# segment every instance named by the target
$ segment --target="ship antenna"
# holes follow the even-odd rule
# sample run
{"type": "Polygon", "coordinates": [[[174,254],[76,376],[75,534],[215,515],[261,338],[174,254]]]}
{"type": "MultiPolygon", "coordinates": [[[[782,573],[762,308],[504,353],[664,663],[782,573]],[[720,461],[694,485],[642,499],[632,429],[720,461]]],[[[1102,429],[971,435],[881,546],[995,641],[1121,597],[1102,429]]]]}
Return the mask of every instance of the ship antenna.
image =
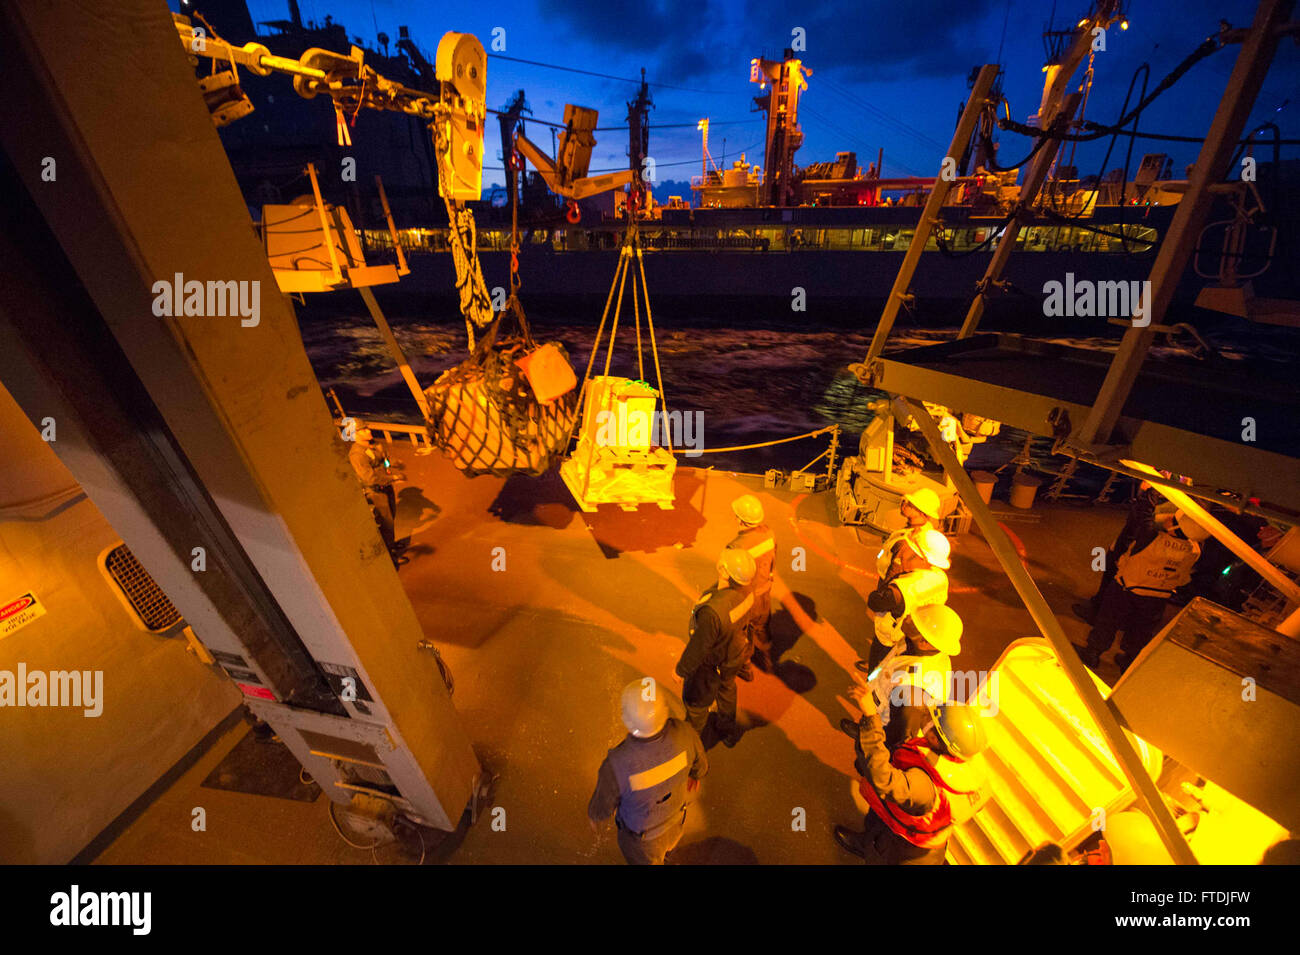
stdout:
{"type": "MultiPolygon", "coordinates": [[[[1009,16],[1011,4],[1011,0],[1007,0],[1004,16],[1004,21],[997,58],[997,63],[1001,65],[1006,36],[1009,20],[1009,16]]],[[[1054,17],[1055,0],[1053,6],[1053,15],[1054,17]]]]}

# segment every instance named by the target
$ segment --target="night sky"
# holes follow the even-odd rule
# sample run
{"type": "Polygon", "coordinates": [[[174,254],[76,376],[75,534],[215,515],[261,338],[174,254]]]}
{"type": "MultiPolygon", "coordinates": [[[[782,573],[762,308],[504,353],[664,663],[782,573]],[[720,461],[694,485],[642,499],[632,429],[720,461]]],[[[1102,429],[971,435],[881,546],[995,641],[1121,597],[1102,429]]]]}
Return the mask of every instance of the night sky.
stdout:
{"type": "MultiPolygon", "coordinates": [[[[864,168],[884,146],[886,175],[934,175],[951,135],[971,67],[983,62],[1002,62],[1012,118],[1023,121],[1037,109],[1044,75],[1042,31],[1055,6],[1055,27],[1064,29],[1087,12],[1087,0],[922,0],[801,5],[764,2],[728,3],[674,0],[447,0],[429,4],[384,0],[300,0],[304,19],[322,20],[328,13],[371,46],[380,30],[395,40],[402,23],[431,60],[439,38],[447,29],[473,33],[489,48],[494,28],[504,28],[507,56],[635,79],[643,66],[652,85],[651,148],[660,180],[685,180],[700,171],[699,118],[711,118],[710,150],[719,164],[745,153],[750,162],[762,164],[762,114],[750,111],[757,86],[748,82],[749,60],[759,54],[779,59],[796,26],[806,30],[805,65],[813,71],[799,113],[806,141],[796,157],[798,165],[833,159],[837,150],[854,150],[864,168]]],[[[1109,29],[1106,51],[1096,54],[1096,80],[1085,118],[1109,123],[1117,117],[1133,71],[1143,61],[1150,62],[1152,87],[1224,20],[1248,27],[1256,5],[1250,0],[1129,0],[1130,30],[1109,29]]],[[[621,125],[636,84],[489,58],[488,107],[501,108],[516,89],[524,88],[535,118],[560,122],[565,101],[600,109],[600,126],[621,125]]],[[[1240,47],[1233,44],[1202,62],[1145,113],[1140,128],[1161,133],[1204,135],[1240,47]]],[[[1269,120],[1279,123],[1284,138],[1300,138],[1300,50],[1284,39],[1247,129],[1269,120]]],[[[614,131],[599,134],[592,170],[626,167],[626,136],[614,131]]],[[[1147,142],[1134,148],[1133,169],[1144,152],[1169,152],[1178,177],[1197,154],[1195,145],[1147,142]]],[[[1079,146],[1075,162],[1084,176],[1096,172],[1109,140],[1079,146]]],[[[283,0],[249,0],[254,21],[288,18],[283,0]]],[[[1015,161],[1027,151],[1026,139],[1002,132],[1001,162],[1015,161]]],[[[529,137],[549,150],[550,132],[532,125],[529,137]]],[[[500,170],[487,169],[484,184],[501,183],[500,170]]],[[[1122,139],[1108,166],[1123,165],[1122,139]]],[[[488,166],[499,167],[499,149],[489,147],[488,166]]]]}

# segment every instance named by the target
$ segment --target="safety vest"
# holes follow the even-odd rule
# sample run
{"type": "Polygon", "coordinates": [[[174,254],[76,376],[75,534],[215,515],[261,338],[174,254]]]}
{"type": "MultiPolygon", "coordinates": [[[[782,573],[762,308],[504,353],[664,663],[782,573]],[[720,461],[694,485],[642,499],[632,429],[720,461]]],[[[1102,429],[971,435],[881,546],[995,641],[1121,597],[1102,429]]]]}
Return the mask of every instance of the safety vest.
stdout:
{"type": "Polygon", "coordinates": [[[729,547],[746,550],[755,561],[756,573],[750,588],[755,594],[763,594],[769,591],[772,585],[772,574],[775,558],[775,539],[773,533],[765,523],[743,529],[731,543],[729,547]]]}
{"type": "MultiPolygon", "coordinates": [[[[885,580],[895,569],[897,546],[905,546],[908,538],[914,538],[922,531],[933,526],[928,522],[915,527],[909,526],[893,532],[885,539],[877,556],[877,576],[885,580]]],[[[919,546],[915,549],[920,552],[919,546]]]]}
{"type": "Polygon", "coordinates": [[[876,614],[874,624],[876,638],[883,646],[892,646],[904,638],[903,621],[918,607],[946,603],[948,596],[948,577],[943,570],[931,567],[908,572],[892,578],[888,582],[899,589],[904,601],[903,613],[897,617],[888,612],[876,614]]]}
{"type": "Polygon", "coordinates": [[[634,832],[654,834],[653,830],[674,821],[686,805],[687,787],[692,760],[692,748],[688,735],[692,731],[679,721],[670,718],[661,733],[649,739],[628,738],[609,751],[607,757],[619,785],[620,795],[618,818],[626,828],[634,832]]]}
{"type": "Polygon", "coordinates": [[[1136,553],[1132,553],[1132,544],[1117,562],[1116,580],[1127,590],[1139,596],[1167,597],[1191,580],[1193,567],[1200,555],[1200,546],[1195,542],[1161,531],[1150,544],[1136,553]]]}
{"type": "Polygon", "coordinates": [[[942,653],[927,654],[902,654],[887,658],[880,668],[880,672],[872,683],[876,698],[881,701],[878,713],[883,726],[888,726],[893,706],[922,705],[927,701],[937,705],[946,702],[951,681],[951,657],[942,653]]]}
{"type": "Polygon", "coordinates": [[[694,639],[697,623],[697,617],[702,608],[708,607],[719,618],[723,637],[716,646],[709,648],[701,665],[721,668],[728,667],[741,667],[748,639],[745,624],[754,603],[753,593],[730,587],[722,588],[712,587],[699,598],[692,611],[689,638],[694,639]]]}
{"type": "Polygon", "coordinates": [[[952,807],[947,793],[967,797],[974,791],[958,788],[945,778],[945,773],[953,775],[954,762],[946,757],[940,757],[938,766],[932,764],[922,750],[927,747],[922,739],[913,739],[902,744],[891,753],[890,764],[902,772],[915,768],[924,770],[933,783],[936,794],[935,805],[927,812],[920,815],[910,815],[893,802],[885,803],[866,777],[860,780],[859,789],[872,810],[893,832],[919,848],[934,849],[946,844],[953,824],[952,807]]]}

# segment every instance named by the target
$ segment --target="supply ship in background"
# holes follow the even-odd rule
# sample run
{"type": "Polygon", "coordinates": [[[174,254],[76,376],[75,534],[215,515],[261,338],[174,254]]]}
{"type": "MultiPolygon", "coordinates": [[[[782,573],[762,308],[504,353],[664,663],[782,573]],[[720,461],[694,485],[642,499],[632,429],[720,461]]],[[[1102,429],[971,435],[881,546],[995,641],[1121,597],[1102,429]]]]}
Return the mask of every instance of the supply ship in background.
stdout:
{"type": "MultiPolygon", "coordinates": [[[[881,305],[908,247],[935,177],[884,177],[885,148],[865,170],[854,151],[801,167],[794,160],[803,140],[798,109],[810,72],[789,49],[780,60],[754,59],[749,76],[759,91],[752,104],[766,122],[762,165],[740,159],[720,168],[709,153],[707,120],[703,120],[702,174],[690,180],[690,195],[648,196],[642,215],[647,275],[667,312],[683,306],[755,321],[789,319],[791,290],[800,287],[821,320],[860,320],[862,307],[881,305]]],[[[430,192],[438,178],[427,140],[410,117],[340,116],[327,103],[274,94],[274,82],[253,75],[243,82],[255,116],[222,128],[222,137],[249,207],[291,200],[306,191],[301,169],[308,160],[335,169],[345,154],[382,175],[411,272],[401,284],[376,293],[400,314],[419,304],[454,302],[447,292],[454,275],[446,223],[430,192]]],[[[1135,281],[1146,275],[1187,183],[1164,153],[1150,153],[1126,167],[1081,179],[1077,167],[1054,163],[1046,186],[1026,211],[1001,301],[990,308],[1022,313],[1046,283],[1070,272],[1082,281],[1135,281]]],[[[472,207],[478,222],[478,247],[489,288],[508,286],[512,197],[518,192],[521,235],[518,261],[530,301],[542,314],[564,315],[602,301],[618,258],[627,193],[619,189],[576,201],[558,198],[523,156],[511,176],[472,207]]],[[[1207,284],[1241,284],[1235,276],[1252,276],[1255,313],[1267,314],[1270,300],[1300,299],[1300,269],[1292,267],[1300,241],[1300,217],[1289,214],[1300,195],[1300,164],[1260,161],[1258,191],[1235,206],[1224,200],[1177,289],[1178,301],[1193,304],[1207,284]]],[[[997,110],[989,110],[976,137],[949,172],[958,183],[942,209],[942,228],[927,243],[912,289],[922,322],[939,320],[946,307],[973,294],[1020,191],[1021,169],[1000,167],[993,134],[997,110]]],[[[410,86],[428,88],[433,66],[403,25],[394,44],[381,32],[377,51],[336,22],[304,22],[296,0],[288,3],[288,19],[253,24],[243,0],[203,3],[203,14],[221,36],[239,44],[254,40],[291,59],[311,48],[363,48],[367,63],[410,86]]],[[[393,249],[376,190],[367,177],[355,183],[322,182],[325,199],[348,207],[367,253],[393,249]]],[[[652,154],[649,89],[644,82],[626,113],[628,169],[639,169],[652,154]]],[[[507,162],[514,134],[533,124],[565,127],[525,116],[525,90],[493,112],[500,131],[499,161],[507,162]]],[[[1044,98],[1057,75],[1067,30],[1048,32],[1044,98]]],[[[623,139],[607,125],[599,136],[623,139]]]]}

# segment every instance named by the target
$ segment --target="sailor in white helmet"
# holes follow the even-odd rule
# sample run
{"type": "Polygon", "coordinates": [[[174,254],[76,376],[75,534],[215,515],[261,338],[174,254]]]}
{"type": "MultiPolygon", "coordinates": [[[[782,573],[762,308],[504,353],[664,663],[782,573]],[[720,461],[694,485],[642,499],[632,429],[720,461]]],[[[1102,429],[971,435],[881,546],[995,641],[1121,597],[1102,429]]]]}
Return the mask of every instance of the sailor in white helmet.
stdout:
{"type": "Polygon", "coordinates": [[[888,576],[882,577],[876,589],[868,598],[868,607],[874,614],[874,637],[866,660],[857,661],[856,668],[867,674],[876,668],[891,648],[904,638],[903,622],[907,615],[923,606],[946,603],[948,595],[948,580],[946,571],[950,566],[950,543],[942,533],[932,528],[923,528],[918,532],[905,537],[897,559],[888,576]]]}
{"type": "Polygon", "coordinates": [[[1154,516],[1146,521],[1116,563],[1116,574],[1104,593],[1085,648],[1079,650],[1079,656],[1087,666],[1096,670],[1102,654],[1109,650],[1117,632],[1122,632],[1121,649],[1114,661],[1124,671],[1154,636],[1162,621],[1169,596],[1191,579],[1193,568],[1201,553],[1200,544],[1210,534],[1181,510],[1171,516],[1154,516]]]}
{"type": "MultiPolygon", "coordinates": [[[[755,561],[755,576],[750,586],[753,602],[746,624],[753,661],[762,670],[771,671],[769,622],[771,613],[771,593],[775,560],[775,537],[765,520],[762,504],[755,495],[747,494],[732,501],[732,509],[737,518],[740,531],[728,546],[747,551],[755,561]]],[[[741,680],[753,680],[752,668],[748,661],[738,674],[741,680]]]]}
{"type": "Polygon", "coordinates": [[[699,599],[692,610],[688,641],[674,671],[683,682],[683,696],[690,724],[710,746],[719,737],[729,748],[737,744],[743,731],[738,727],[736,677],[750,655],[746,625],[753,600],[750,587],[756,571],[754,559],[744,550],[728,546],[717,561],[717,580],[699,599]],[[708,713],[716,701],[716,712],[711,722],[708,713]]]}
{"type": "Polygon", "coordinates": [[[663,864],[665,856],[681,839],[690,796],[708,767],[707,757],[698,735],[687,723],[671,717],[663,689],[649,677],[628,683],[621,694],[621,715],[628,735],[608,753],[599,770],[596,788],[589,802],[588,815],[593,832],[600,822],[614,814],[618,829],[618,844],[629,864],[663,864]]]}

